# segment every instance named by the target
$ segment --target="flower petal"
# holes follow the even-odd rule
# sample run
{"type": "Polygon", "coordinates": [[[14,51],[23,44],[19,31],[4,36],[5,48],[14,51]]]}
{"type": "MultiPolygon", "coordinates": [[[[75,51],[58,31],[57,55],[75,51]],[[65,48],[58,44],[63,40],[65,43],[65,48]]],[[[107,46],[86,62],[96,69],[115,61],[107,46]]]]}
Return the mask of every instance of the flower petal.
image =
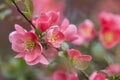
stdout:
{"type": "Polygon", "coordinates": [[[21,58],[25,56],[25,54],[26,53],[22,52],[18,54],[14,57],[17,58],[21,58]]]}

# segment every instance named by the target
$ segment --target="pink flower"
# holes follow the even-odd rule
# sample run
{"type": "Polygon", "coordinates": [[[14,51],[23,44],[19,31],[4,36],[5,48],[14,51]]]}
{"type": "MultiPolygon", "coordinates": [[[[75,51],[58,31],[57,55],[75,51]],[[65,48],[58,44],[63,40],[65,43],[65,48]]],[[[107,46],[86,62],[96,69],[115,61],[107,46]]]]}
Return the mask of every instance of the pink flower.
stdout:
{"type": "Polygon", "coordinates": [[[120,25],[119,27],[120,23],[120,15],[118,15],[106,12],[101,12],[99,16],[99,18],[101,25],[102,28],[106,27],[112,29],[112,30],[116,29],[120,29],[120,25]]]}
{"type": "Polygon", "coordinates": [[[91,61],[92,57],[89,55],[82,55],[80,52],[80,51],[74,49],[71,49],[67,50],[67,51],[70,58],[71,61],[72,59],[72,63],[73,67],[75,67],[77,69],[83,70],[87,68],[88,67],[87,62],[91,61]]]}
{"type": "Polygon", "coordinates": [[[43,32],[44,32],[50,28],[53,24],[55,24],[58,19],[59,15],[59,12],[49,11],[51,12],[44,13],[44,12],[40,14],[40,17],[38,18],[33,18],[32,20],[33,24],[37,27],[39,27],[39,29],[43,32]]]}
{"type": "Polygon", "coordinates": [[[85,40],[90,40],[94,38],[95,36],[95,30],[94,25],[92,21],[88,19],[87,19],[82,23],[81,23],[79,27],[78,32],[79,35],[84,37],[85,40]]]}
{"type": "Polygon", "coordinates": [[[114,47],[119,41],[119,36],[118,38],[119,34],[118,36],[118,31],[107,29],[109,28],[103,28],[105,29],[101,29],[99,35],[100,40],[105,47],[105,48],[109,48],[107,49],[114,47]]]}
{"type": "Polygon", "coordinates": [[[75,74],[70,74],[68,78],[68,80],[79,80],[77,75],[75,74]]]}
{"type": "Polygon", "coordinates": [[[78,29],[77,37],[79,38],[77,38],[73,41],[71,42],[75,45],[83,45],[84,44],[89,40],[93,39],[95,36],[96,31],[95,30],[94,25],[92,21],[88,19],[87,19],[82,23],[81,23],[78,29]]]}
{"type": "Polygon", "coordinates": [[[62,32],[60,30],[58,26],[51,26],[54,28],[49,29],[47,32],[46,38],[46,42],[52,47],[57,48],[59,48],[61,44],[64,40],[64,36],[62,32]]]}
{"type": "Polygon", "coordinates": [[[109,48],[108,49],[113,47],[119,42],[120,38],[119,36],[120,32],[120,16],[119,15],[115,15],[111,13],[103,12],[100,14],[100,17],[101,29],[99,35],[100,40],[105,47],[105,48],[109,48]]]}
{"type": "Polygon", "coordinates": [[[60,27],[60,28],[63,33],[65,37],[65,41],[69,41],[70,42],[78,38],[77,33],[77,27],[75,25],[71,24],[69,24],[69,20],[68,19],[64,19],[60,27]]]}
{"type": "Polygon", "coordinates": [[[39,63],[39,62],[43,64],[48,64],[47,58],[46,60],[45,57],[41,54],[43,50],[42,45],[38,42],[38,38],[37,37],[34,33],[30,32],[28,32],[20,26],[16,24],[15,27],[16,31],[15,31],[11,33],[10,32],[9,39],[12,44],[12,49],[17,52],[19,52],[19,54],[14,57],[17,58],[22,58],[22,56],[25,60],[27,64],[32,65],[39,63]]]}
{"type": "Polygon", "coordinates": [[[79,80],[77,75],[73,73],[71,74],[67,74],[66,72],[62,71],[55,71],[53,74],[53,80],[79,80]]]}
{"type": "Polygon", "coordinates": [[[47,58],[54,59],[59,55],[57,54],[58,52],[55,48],[51,47],[49,48],[45,50],[44,49],[44,54],[47,58]]]}
{"type": "Polygon", "coordinates": [[[120,73],[120,64],[112,64],[108,67],[106,68],[108,69],[106,69],[109,74],[112,75],[120,73]]]}
{"type": "Polygon", "coordinates": [[[106,75],[104,73],[100,72],[96,73],[98,72],[94,72],[90,77],[90,79],[88,80],[106,80],[106,75]]]}

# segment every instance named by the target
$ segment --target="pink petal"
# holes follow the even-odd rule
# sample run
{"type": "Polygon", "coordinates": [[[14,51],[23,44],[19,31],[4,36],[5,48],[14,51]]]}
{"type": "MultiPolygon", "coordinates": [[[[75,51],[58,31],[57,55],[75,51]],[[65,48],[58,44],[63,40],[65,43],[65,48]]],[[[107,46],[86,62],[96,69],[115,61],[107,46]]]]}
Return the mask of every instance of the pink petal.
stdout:
{"type": "Polygon", "coordinates": [[[55,72],[54,72],[53,76],[53,80],[67,80],[67,74],[63,71],[57,71],[55,72]]]}
{"type": "Polygon", "coordinates": [[[76,26],[71,24],[72,25],[69,25],[67,29],[63,32],[65,36],[65,40],[68,41],[72,41],[76,39],[77,39],[77,27],[76,26]],[[72,36],[71,37],[71,35],[72,35],[72,36]]]}
{"type": "Polygon", "coordinates": [[[61,44],[64,40],[64,36],[62,32],[61,33],[58,27],[55,27],[51,29],[47,32],[46,40],[49,45],[56,48],[59,48],[61,44]]]}
{"type": "Polygon", "coordinates": [[[37,53],[26,53],[25,57],[24,57],[26,62],[31,62],[37,58],[39,56],[41,56],[37,54],[39,53],[35,54],[37,53]]]}
{"type": "Polygon", "coordinates": [[[36,42],[36,48],[33,50],[29,52],[26,52],[26,54],[24,58],[26,62],[31,62],[40,56],[41,56],[41,54],[43,51],[42,45],[38,42],[36,42]]]}
{"type": "Polygon", "coordinates": [[[26,62],[28,65],[34,65],[40,62],[40,56],[36,57],[33,61],[28,62],[30,61],[26,62]]]}
{"type": "Polygon", "coordinates": [[[18,54],[14,57],[17,58],[21,58],[25,56],[25,54],[26,53],[22,52],[18,54]]]}
{"type": "Polygon", "coordinates": [[[61,29],[61,31],[65,31],[66,29],[69,25],[69,20],[66,18],[65,18],[62,23],[60,27],[61,29]]]}
{"type": "Polygon", "coordinates": [[[20,34],[15,31],[13,33],[12,31],[9,35],[9,40],[11,43],[15,43],[17,41],[24,41],[25,38],[23,34],[20,34]]]}
{"type": "Polygon", "coordinates": [[[57,20],[60,14],[59,12],[51,11],[48,13],[48,16],[52,17],[51,18],[51,23],[55,23],[57,20]]]}
{"type": "Polygon", "coordinates": [[[40,61],[39,62],[43,64],[48,65],[49,63],[47,59],[42,55],[40,57],[40,61]]]}
{"type": "Polygon", "coordinates": [[[69,56],[71,57],[80,56],[81,54],[78,50],[72,49],[68,49],[70,50],[67,50],[69,56]]]}
{"type": "Polygon", "coordinates": [[[94,72],[90,77],[90,80],[106,80],[106,75],[104,73],[100,72],[96,73],[98,72],[94,72]]]}
{"type": "Polygon", "coordinates": [[[19,44],[19,46],[16,42],[16,44],[12,44],[12,49],[17,52],[23,52],[25,49],[23,44],[19,44]]]}
{"type": "Polygon", "coordinates": [[[69,75],[68,80],[79,80],[78,76],[74,74],[70,74],[72,75],[69,75]]]}
{"type": "Polygon", "coordinates": [[[84,37],[83,37],[79,35],[78,37],[77,35],[78,38],[72,41],[73,44],[79,46],[79,45],[83,45],[86,41],[84,39],[84,37]]]}
{"type": "Polygon", "coordinates": [[[19,33],[23,34],[27,31],[19,25],[17,24],[15,24],[15,28],[18,33],[19,33]]]}
{"type": "Polygon", "coordinates": [[[82,55],[78,57],[81,59],[87,61],[91,61],[92,59],[93,58],[89,55],[82,55]]]}
{"type": "Polygon", "coordinates": [[[29,32],[28,32],[24,35],[25,39],[31,39],[35,41],[38,39],[35,33],[29,32]]]}

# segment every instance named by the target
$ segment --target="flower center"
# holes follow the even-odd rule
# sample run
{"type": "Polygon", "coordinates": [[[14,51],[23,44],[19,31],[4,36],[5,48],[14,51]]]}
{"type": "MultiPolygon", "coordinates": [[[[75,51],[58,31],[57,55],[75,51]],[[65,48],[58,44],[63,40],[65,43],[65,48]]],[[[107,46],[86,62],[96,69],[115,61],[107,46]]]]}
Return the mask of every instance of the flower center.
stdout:
{"type": "Polygon", "coordinates": [[[26,51],[28,51],[33,50],[35,46],[35,42],[32,40],[27,40],[25,41],[25,45],[26,51]]]}
{"type": "Polygon", "coordinates": [[[58,33],[53,32],[52,34],[51,41],[55,43],[58,38],[59,40],[59,35],[56,34],[58,33]]]}
{"type": "Polygon", "coordinates": [[[114,37],[114,36],[113,32],[106,32],[104,35],[104,40],[109,43],[110,42],[112,42],[114,37]]]}
{"type": "Polygon", "coordinates": [[[85,27],[83,31],[83,34],[87,36],[89,36],[91,32],[91,30],[87,27],[85,27]]]}
{"type": "Polygon", "coordinates": [[[75,68],[81,70],[85,70],[88,66],[87,62],[76,57],[74,57],[72,63],[75,68]]]}

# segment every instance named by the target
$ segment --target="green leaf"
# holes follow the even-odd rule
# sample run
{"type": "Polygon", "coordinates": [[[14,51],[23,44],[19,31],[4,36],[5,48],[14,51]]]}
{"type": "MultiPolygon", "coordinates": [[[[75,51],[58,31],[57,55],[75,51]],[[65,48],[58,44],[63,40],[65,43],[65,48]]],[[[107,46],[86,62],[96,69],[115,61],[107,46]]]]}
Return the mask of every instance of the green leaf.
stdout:
{"type": "MultiPolygon", "coordinates": [[[[5,0],[6,3],[10,5],[12,5],[12,4],[11,0],[5,0]]],[[[21,2],[23,2],[23,0],[15,0],[16,3],[21,2]]]]}
{"type": "Polygon", "coordinates": [[[120,76],[112,76],[107,79],[108,80],[120,80],[120,76]]]}
{"type": "Polygon", "coordinates": [[[61,45],[61,49],[64,50],[65,50],[69,49],[69,45],[65,42],[64,41],[61,45]]]}
{"type": "Polygon", "coordinates": [[[61,57],[67,58],[68,56],[66,52],[60,51],[59,50],[58,55],[61,57]]]}
{"type": "Polygon", "coordinates": [[[25,0],[24,4],[25,4],[27,15],[27,17],[31,19],[32,17],[33,9],[33,5],[31,0],[25,0]]]}
{"type": "Polygon", "coordinates": [[[39,38],[41,33],[41,32],[39,28],[37,26],[36,29],[35,33],[36,33],[39,38]]]}

